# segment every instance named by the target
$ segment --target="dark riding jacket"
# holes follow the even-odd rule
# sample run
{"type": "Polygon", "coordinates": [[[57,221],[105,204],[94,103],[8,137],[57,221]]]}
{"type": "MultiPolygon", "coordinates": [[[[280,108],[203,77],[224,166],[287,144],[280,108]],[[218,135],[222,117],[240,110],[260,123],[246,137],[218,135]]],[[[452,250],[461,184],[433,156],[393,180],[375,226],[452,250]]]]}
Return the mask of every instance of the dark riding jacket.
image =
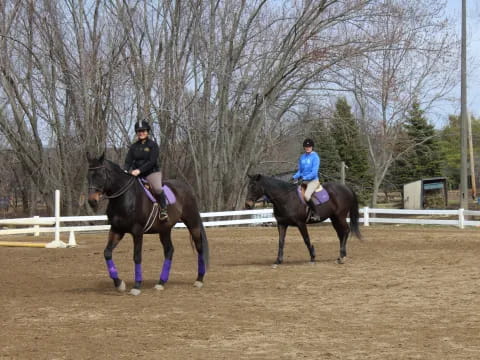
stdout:
{"type": "Polygon", "coordinates": [[[149,138],[148,138],[144,140],[139,140],[133,144],[131,146],[127,154],[125,161],[124,169],[128,171],[139,169],[141,173],[140,174],[143,178],[153,173],[159,171],[158,159],[159,155],[159,148],[156,142],[149,138]]]}

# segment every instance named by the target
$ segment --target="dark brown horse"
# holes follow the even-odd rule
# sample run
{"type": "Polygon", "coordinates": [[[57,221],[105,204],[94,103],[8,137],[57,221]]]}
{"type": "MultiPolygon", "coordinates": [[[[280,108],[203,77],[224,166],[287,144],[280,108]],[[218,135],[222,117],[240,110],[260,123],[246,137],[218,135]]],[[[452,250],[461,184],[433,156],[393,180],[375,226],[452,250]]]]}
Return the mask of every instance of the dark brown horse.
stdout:
{"type": "MultiPolygon", "coordinates": [[[[273,205],[273,210],[279,234],[279,242],[278,253],[275,265],[283,263],[283,253],[286,233],[288,226],[296,226],[299,230],[310,255],[311,262],[315,262],[315,250],[310,240],[307,228],[308,208],[299,195],[298,186],[275,178],[261,175],[249,176],[248,191],[245,204],[247,208],[253,208],[256,201],[265,196],[273,205]]],[[[328,194],[329,200],[317,206],[317,212],[323,221],[330,217],[333,226],[336,231],[340,244],[340,253],[337,263],[343,263],[346,256],[346,244],[351,231],[360,239],[359,220],[359,208],[356,194],[348,186],[338,183],[326,183],[322,185],[328,194]],[[350,215],[350,226],[347,221],[347,215],[350,215]]]]}
{"type": "Polygon", "coordinates": [[[103,155],[99,158],[92,158],[87,155],[89,165],[88,174],[89,195],[88,200],[90,205],[94,208],[98,207],[98,202],[102,196],[108,198],[107,216],[111,226],[108,236],[108,241],[104,251],[104,255],[110,277],[112,278],[115,286],[119,291],[125,291],[126,287],[124,281],[119,278],[118,273],[112,258],[113,251],[127,232],[133,236],[135,273],[134,285],[130,293],[138,296],[142,283],[142,249],[144,233],[158,233],[164,250],[164,263],[156,289],[163,290],[166,282],[168,281],[174,250],[171,238],[171,230],[177,222],[183,221],[191,235],[191,239],[198,253],[198,273],[194,286],[203,287],[203,279],[208,265],[209,255],[207,238],[192,189],[186,183],[176,180],[165,180],[164,184],[171,190],[168,208],[168,219],[164,221],[159,220],[157,207],[148,196],[138,178],[127,173],[117,165],[110,161],[104,159],[103,155]]]}

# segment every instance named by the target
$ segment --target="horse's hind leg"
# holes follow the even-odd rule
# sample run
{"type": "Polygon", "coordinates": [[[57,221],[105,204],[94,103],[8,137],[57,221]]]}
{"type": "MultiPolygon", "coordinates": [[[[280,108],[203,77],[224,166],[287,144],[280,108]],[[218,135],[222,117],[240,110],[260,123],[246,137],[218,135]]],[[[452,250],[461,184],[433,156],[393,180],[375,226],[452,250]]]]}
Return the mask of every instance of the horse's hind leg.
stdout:
{"type": "Polygon", "coordinates": [[[168,282],[171,267],[174,249],[171,239],[171,229],[169,229],[160,233],[160,240],[162,244],[164,251],[164,261],[159,281],[157,285],[155,285],[155,289],[160,290],[164,290],[164,285],[168,282]]]}
{"type": "Polygon", "coordinates": [[[315,261],[315,251],[314,247],[311,243],[309,236],[308,230],[306,224],[301,224],[303,225],[298,226],[300,232],[303,238],[305,244],[309,252],[310,256],[310,260],[313,264],[315,261]]]}
{"type": "Polygon", "coordinates": [[[192,238],[194,244],[197,251],[198,257],[198,269],[196,281],[194,282],[194,286],[199,288],[203,287],[204,277],[206,273],[206,270],[208,262],[208,244],[206,239],[206,235],[202,224],[196,228],[190,231],[192,238]]]}
{"type": "Polygon", "coordinates": [[[345,259],[347,255],[346,248],[347,241],[350,233],[350,228],[345,218],[340,219],[336,217],[331,217],[332,224],[336,231],[340,244],[340,252],[339,257],[337,260],[337,264],[343,264],[345,259]]]}
{"type": "Polygon", "coordinates": [[[197,219],[196,217],[193,221],[189,220],[184,220],[185,224],[189,230],[190,234],[198,255],[198,269],[196,281],[194,282],[194,286],[199,288],[203,287],[204,277],[205,276],[209,260],[209,250],[207,237],[202,223],[199,214],[197,219]]]}
{"type": "Polygon", "coordinates": [[[105,249],[104,250],[104,256],[109,274],[112,279],[117,290],[124,292],[126,288],[124,281],[119,278],[117,270],[112,257],[113,255],[113,251],[118,244],[122,239],[124,235],[123,233],[117,233],[110,230],[108,236],[108,241],[105,249]]]}

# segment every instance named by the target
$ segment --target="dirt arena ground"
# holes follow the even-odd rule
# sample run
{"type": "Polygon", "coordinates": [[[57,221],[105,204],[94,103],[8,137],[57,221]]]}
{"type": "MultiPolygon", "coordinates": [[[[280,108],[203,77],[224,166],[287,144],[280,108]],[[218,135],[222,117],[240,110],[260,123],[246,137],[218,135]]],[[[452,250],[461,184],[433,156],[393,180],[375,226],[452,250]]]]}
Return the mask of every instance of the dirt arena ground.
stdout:
{"type": "MultiPolygon", "coordinates": [[[[285,253],[285,264],[275,269],[271,267],[277,252],[277,228],[256,227],[207,229],[211,251],[211,264],[204,288],[199,289],[192,287],[196,274],[196,256],[192,251],[186,230],[175,230],[173,235],[176,248],[170,281],[164,292],[153,290],[164,256],[156,236],[147,236],[144,248],[144,289],[138,297],[117,293],[109,279],[103,257],[106,234],[78,234],[76,249],[0,248],[0,333],[0,359],[327,359],[480,359],[480,229],[459,230],[451,227],[376,226],[362,229],[365,240],[350,239],[348,245],[349,256],[346,264],[337,266],[338,243],[329,224],[309,228],[317,253],[317,264],[308,264],[308,253],[296,229],[288,229],[285,253]]],[[[133,275],[132,246],[131,239],[126,237],[114,254],[120,275],[131,288],[133,275]]],[[[43,241],[50,241],[52,236],[45,235],[43,241]]]]}

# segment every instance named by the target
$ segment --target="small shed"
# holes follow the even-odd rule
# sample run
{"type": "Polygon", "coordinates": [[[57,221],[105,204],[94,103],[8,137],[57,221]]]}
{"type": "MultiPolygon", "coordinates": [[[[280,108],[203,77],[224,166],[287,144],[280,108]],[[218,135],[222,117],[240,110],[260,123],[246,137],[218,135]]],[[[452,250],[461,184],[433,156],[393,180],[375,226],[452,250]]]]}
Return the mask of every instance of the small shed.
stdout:
{"type": "Polygon", "coordinates": [[[448,202],[447,179],[444,177],[437,177],[435,178],[422,179],[403,185],[403,205],[404,209],[446,209],[448,202]]]}

